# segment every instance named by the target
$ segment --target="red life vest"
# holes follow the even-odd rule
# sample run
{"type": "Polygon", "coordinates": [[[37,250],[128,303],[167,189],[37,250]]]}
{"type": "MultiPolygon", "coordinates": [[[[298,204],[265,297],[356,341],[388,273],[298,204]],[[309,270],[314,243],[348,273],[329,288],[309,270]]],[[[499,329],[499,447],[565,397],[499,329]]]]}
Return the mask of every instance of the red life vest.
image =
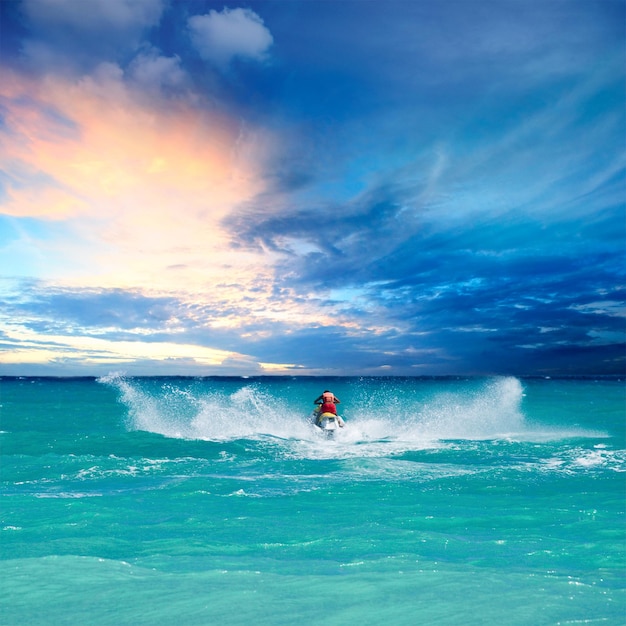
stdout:
{"type": "Polygon", "coordinates": [[[327,413],[331,413],[335,415],[337,414],[336,406],[334,403],[330,402],[325,402],[321,405],[320,410],[320,414],[327,413]]]}

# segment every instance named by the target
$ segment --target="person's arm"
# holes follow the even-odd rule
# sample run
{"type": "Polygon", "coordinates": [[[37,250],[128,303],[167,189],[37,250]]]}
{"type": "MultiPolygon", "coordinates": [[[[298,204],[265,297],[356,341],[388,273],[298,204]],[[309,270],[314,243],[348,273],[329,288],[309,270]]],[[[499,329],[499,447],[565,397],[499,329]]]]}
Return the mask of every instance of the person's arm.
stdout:
{"type": "Polygon", "coordinates": [[[322,395],[319,396],[319,397],[314,400],[314,404],[322,404],[322,395]]]}
{"type": "Polygon", "coordinates": [[[334,403],[337,404],[341,403],[341,402],[335,395],[334,397],[334,403]]]}

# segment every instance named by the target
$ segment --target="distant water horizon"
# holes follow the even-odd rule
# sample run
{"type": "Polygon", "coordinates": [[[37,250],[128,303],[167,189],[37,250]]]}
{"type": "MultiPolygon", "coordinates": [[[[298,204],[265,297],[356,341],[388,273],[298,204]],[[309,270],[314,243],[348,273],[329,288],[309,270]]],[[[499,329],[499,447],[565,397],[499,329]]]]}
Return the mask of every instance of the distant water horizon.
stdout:
{"type": "Polygon", "coordinates": [[[0,374],[0,380],[34,379],[104,380],[111,377],[116,377],[132,379],[217,379],[249,380],[278,379],[314,379],[327,380],[360,379],[392,379],[443,380],[488,379],[512,377],[522,380],[547,379],[562,380],[614,380],[619,381],[626,380],[626,371],[622,374],[612,373],[608,374],[604,373],[598,374],[590,373],[580,374],[462,374],[380,375],[366,375],[352,374],[338,375],[278,374],[256,374],[252,375],[218,374],[129,374],[122,370],[110,372],[104,375],[100,374],[86,374],[82,375],[64,374],[0,374]]]}

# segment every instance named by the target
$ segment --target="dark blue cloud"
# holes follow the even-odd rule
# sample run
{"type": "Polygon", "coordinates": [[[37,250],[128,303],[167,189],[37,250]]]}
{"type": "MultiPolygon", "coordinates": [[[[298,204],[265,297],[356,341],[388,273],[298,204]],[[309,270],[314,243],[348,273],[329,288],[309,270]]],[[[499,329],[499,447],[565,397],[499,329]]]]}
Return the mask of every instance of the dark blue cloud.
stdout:
{"type": "Polygon", "coordinates": [[[136,292],[130,292],[119,289],[105,290],[84,290],[56,289],[37,282],[29,284],[25,282],[19,295],[6,296],[4,305],[5,313],[16,319],[24,318],[27,326],[41,331],[43,326],[58,333],[63,328],[100,328],[113,327],[120,329],[158,328],[166,323],[174,313],[175,302],[174,298],[148,297],[136,292]]]}
{"type": "MultiPolygon", "coordinates": [[[[416,191],[399,185],[385,185],[364,195],[359,203],[324,207],[318,211],[302,209],[287,215],[256,217],[253,207],[229,225],[241,235],[239,244],[253,245],[258,241],[289,256],[277,273],[279,283],[297,290],[315,289],[335,306],[337,295],[347,300],[341,311],[354,319],[396,327],[396,331],[358,335],[345,342],[333,337],[320,352],[312,341],[305,353],[315,359],[324,354],[342,366],[352,359],[369,368],[389,364],[406,372],[426,361],[432,371],[502,371],[531,373],[532,368],[580,373],[587,368],[616,373],[624,370],[624,309],[618,316],[614,307],[624,303],[624,244],[626,233],[623,208],[610,205],[581,217],[576,211],[571,219],[558,207],[551,213],[537,215],[530,211],[476,212],[460,219],[438,216],[413,201],[416,191]],[[291,239],[306,239],[317,246],[317,251],[299,255],[288,247],[291,239]],[[610,304],[605,307],[591,305],[601,300],[610,304]],[[578,348],[584,357],[571,358],[578,348]],[[350,292],[359,295],[350,303],[350,292]],[[472,363],[473,353],[481,357],[472,363]]],[[[614,181],[610,181],[586,201],[592,206],[599,205],[614,181]]],[[[327,338],[327,328],[312,333],[327,338]]],[[[299,336],[287,342],[307,341],[299,336]]]]}
{"type": "MultiPolygon", "coordinates": [[[[539,281],[539,287],[531,291],[510,269],[487,279],[464,285],[447,282],[444,286],[407,279],[378,288],[368,287],[365,310],[357,303],[346,303],[342,314],[360,322],[361,329],[348,332],[342,326],[314,325],[306,329],[279,322],[251,322],[236,330],[212,330],[203,323],[202,313],[209,312],[176,299],[148,297],[136,292],[111,291],[51,290],[44,285],[26,285],[19,298],[6,298],[3,314],[41,335],[87,335],[115,341],[138,340],[192,343],[249,354],[251,368],[254,361],[296,363],[298,369],[330,371],[336,373],[385,373],[430,374],[507,372],[520,374],[543,373],[620,373],[624,366],[624,350],[619,338],[623,331],[623,318],[617,317],[615,305],[623,301],[623,290],[604,291],[601,302],[592,288],[594,269],[592,265],[582,280],[570,281],[564,278],[539,281]],[[167,325],[175,317],[179,326],[174,333],[167,325]]],[[[74,349],[77,361],[82,361],[80,350],[74,349]]],[[[155,363],[156,371],[164,367],[155,363]]],[[[329,307],[329,315],[337,313],[329,307]]]]}

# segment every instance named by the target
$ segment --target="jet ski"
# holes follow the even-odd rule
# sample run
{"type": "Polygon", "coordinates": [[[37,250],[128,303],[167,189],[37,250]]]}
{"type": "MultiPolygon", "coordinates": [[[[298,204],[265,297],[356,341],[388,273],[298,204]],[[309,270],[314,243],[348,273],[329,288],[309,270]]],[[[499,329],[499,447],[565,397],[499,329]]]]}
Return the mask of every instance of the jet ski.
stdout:
{"type": "Polygon", "coordinates": [[[315,426],[327,436],[333,436],[339,429],[344,427],[345,423],[343,419],[338,415],[328,412],[321,413],[318,411],[313,411],[312,418],[315,426]]]}

